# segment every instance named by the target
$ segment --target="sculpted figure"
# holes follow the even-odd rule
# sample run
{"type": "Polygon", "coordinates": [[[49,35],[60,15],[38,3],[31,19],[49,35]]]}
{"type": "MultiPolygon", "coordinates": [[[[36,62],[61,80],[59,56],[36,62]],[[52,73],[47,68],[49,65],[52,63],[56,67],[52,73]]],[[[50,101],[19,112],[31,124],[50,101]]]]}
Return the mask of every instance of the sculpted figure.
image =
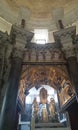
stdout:
{"type": "Polygon", "coordinates": [[[47,90],[44,88],[43,87],[40,91],[40,103],[45,104],[47,103],[47,90]]]}
{"type": "Polygon", "coordinates": [[[34,98],[32,105],[32,114],[33,116],[37,116],[38,114],[39,109],[38,104],[36,98],[34,98]]]}
{"type": "Polygon", "coordinates": [[[50,101],[49,109],[51,117],[54,117],[55,115],[55,102],[53,98],[51,98],[50,101]]]}

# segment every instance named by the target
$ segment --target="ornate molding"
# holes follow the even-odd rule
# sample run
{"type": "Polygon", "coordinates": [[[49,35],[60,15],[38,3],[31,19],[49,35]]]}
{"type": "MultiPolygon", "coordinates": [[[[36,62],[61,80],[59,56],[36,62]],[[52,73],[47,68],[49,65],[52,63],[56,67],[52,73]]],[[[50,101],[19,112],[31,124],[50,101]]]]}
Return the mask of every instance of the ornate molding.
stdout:
{"type": "Polygon", "coordinates": [[[43,45],[29,42],[28,45],[27,43],[25,48],[32,49],[37,49],[41,50],[52,49],[50,50],[60,49],[61,48],[60,44],[55,42],[56,43],[48,43],[43,45]]]}
{"type": "Polygon", "coordinates": [[[23,58],[24,49],[26,44],[27,44],[28,40],[29,42],[33,36],[33,33],[29,32],[28,32],[24,29],[19,26],[15,25],[12,26],[12,27],[10,36],[13,44],[14,44],[13,55],[13,57],[16,57],[23,58]]]}
{"type": "Polygon", "coordinates": [[[54,37],[57,42],[59,39],[62,45],[62,49],[65,54],[66,58],[73,56],[76,56],[75,50],[73,42],[76,35],[76,27],[74,26],[69,28],[63,29],[62,29],[59,31],[54,33],[54,37]]]}
{"type": "MultiPolygon", "coordinates": [[[[68,39],[72,38],[73,39],[76,35],[76,26],[73,26],[68,28],[62,29],[59,31],[53,33],[54,35],[55,41],[66,39],[68,39]]],[[[63,44],[63,43],[62,42],[62,44],[63,44]]]]}
{"type": "Polygon", "coordinates": [[[16,39],[16,41],[21,41],[23,43],[24,41],[24,45],[25,44],[30,41],[31,41],[32,37],[33,37],[33,33],[29,32],[26,30],[22,28],[20,27],[22,26],[13,25],[11,31],[10,37],[11,37],[13,43],[16,39]]]}
{"type": "Polygon", "coordinates": [[[62,51],[60,49],[60,45],[56,43],[49,43],[44,45],[40,45],[33,43],[29,43],[31,44],[27,44],[25,50],[24,49],[25,52],[23,62],[64,62],[62,63],[66,62],[63,55],[62,51]]]}

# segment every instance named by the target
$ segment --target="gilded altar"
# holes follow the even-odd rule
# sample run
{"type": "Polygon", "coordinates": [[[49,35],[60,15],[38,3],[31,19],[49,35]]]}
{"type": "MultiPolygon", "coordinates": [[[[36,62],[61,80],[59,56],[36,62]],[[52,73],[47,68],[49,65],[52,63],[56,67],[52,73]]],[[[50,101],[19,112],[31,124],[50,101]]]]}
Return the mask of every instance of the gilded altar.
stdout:
{"type": "Polygon", "coordinates": [[[39,93],[40,98],[40,102],[38,103],[36,99],[36,96],[34,99],[32,105],[32,116],[34,116],[36,121],[47,122],[52,121],[50,120],[55,119],[55,102],[53,98],[51,98],[49,103],[48,104],[47,97],[48,97],[47,90],[44,88],[43,87],[40,91],[40,95],[39,93]]]}

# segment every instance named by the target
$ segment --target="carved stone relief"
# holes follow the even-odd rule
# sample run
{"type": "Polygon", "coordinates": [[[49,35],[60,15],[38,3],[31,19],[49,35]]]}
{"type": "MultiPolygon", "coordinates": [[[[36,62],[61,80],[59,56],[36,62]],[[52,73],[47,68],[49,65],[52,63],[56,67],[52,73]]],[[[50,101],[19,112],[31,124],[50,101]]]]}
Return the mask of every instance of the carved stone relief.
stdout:
{"type": "Polygon", "coordinates": [[[48,43],[48,47],[44,47],[45,45],[41,47],[38,45],[38,48],[36,44],[31,48],[32,44],[31,42],[31,46],[27,46],[25,52],[25,54],[23,62],[66,62],[63,55],[62,51],[59,51],[61,50],[56,48],[56,46],[53,50],[53,45],[51,44],[50,46],[48,43]]]}

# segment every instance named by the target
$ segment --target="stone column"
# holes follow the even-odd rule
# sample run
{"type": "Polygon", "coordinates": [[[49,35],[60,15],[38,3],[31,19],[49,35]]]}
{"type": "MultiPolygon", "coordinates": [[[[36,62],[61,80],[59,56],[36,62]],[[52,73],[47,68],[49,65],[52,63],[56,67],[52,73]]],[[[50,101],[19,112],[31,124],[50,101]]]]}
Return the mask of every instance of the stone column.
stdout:
{"type": "Polygon", "coordinates": [[[2,102],[2,95],[3,83],[3,75],[4,67],[5,55],[5,44],[4,46],[1,42],[0,44],[0,110],[1,112],[2,102]]]}
{"type": "Polygon", "coordinates": [[[0,112],[1,110],[2,102],[4,94],[2,95],[3,88],[5,90],[3,87],[6,80],[5,79],[3,78],[7,77],[6,79],[8,78],[8,74],[7,75],[7,76],[5,74],[7,70],[7,73],[8,73],[9,73],[9,69],[8,69],[10,65],[9,61],[9,57],[11,52],[11,46],[8,34],[6,33],[0,32],[0,112]],[[10,45],[10,49],[8,49],[9,47],[10,45]]]}
{"type": "Polygon", "coordinates": [[[0,31],[0,92],[1,94],[2,87],[1,83],[2,85],[2,77],[3,79],[2,75],[3,77],[3,72],[5,59],[5,55],[6,45],[7,47],[6,41],[8,40],[8,36],[7,33],[4,33],[0,31]]]}
{"type": "Polygon", "coordinates": [[[2,78],[4,65],[5,52],[5,46],[1,44],[0,45],[0,94],[1,96],[2,84],[2,78]]]}
{"type": "Polygon", "coordinates": [[[1,113],[1,109],[4,96],[5,92],[6,86],[3,85],[6,84],[7,81],[9,76],[11,65],[10,60],[10,56],[12,49],[12,45],[8,43],[7,43],[6,47],[4,49],[4,53],[2,67],[2,74],[1,85],[0,89],[1,87],[0,92],[0,111],[1,113]]]}
{"type": "Polygon", "coordinates": [[[26,32],[17,27],[14,26],[12,29],[12,37],[13,35],[15,36],[14,39],[15,37],[17,38],[12,40],[15,41],[15,42],[11,58],[11,68],[10,72],[9,77],[5,85],[6,86],[6,90],[4,99],[1,113],[0,128],[0,130],[14,130],[15,126],[16,109],[17,102],[18,86],[21,72],[22,62],[24,49],[26,42],[26,32]]]}
{"type": "Polygon", "coordinates": [[[74,87],[76,93],[77,99],[78,101],[78,68],[77,59],[75,51],[75,44],[73,44],[73,39],[76,35],[76,27],[74,26],[66,29],[64,29],[54,33],[55,39],[57,39],[55,40],[60,39],[61,45],[62,45],[62,49],[65,54],[66,60],[67,58],[68,67],[70,75],[71,80],[74,87]]]}
{"type": "Polygon", "coordinates": [[[77,64],[78,62],[78,42],[74,42],[76,43],[75,48],[76,55],[77,59],[77,64]]]}

